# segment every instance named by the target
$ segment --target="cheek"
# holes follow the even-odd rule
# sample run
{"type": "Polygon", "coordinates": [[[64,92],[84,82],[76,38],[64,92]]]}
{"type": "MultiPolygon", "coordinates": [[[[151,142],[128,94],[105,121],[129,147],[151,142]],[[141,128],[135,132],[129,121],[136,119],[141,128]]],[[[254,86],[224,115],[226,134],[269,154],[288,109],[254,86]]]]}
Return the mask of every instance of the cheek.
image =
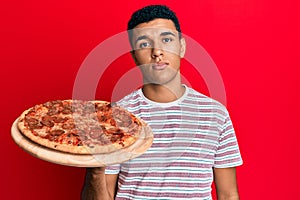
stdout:
{"type": "Polygon", "coordinates": [[[163,48],[166,53],[175,55],[180,56],[181,49],[181,45],[180,44],[176,42],[177,43],[172,43],[164,46],[163,48]]]}
{"type": "Polygon", "coordinates": [[[148,51],[139,51],[135,53],[135,60],[137,63],[138,64],[142,64],[147,63],[151,61],[151,53],[150,55],[148,51]]]}
{"type": "Polygon", "coordinates": [[[174,67],[178,67],[180,65],[180,61],[181,61],[180,55],[175,54],[171,54],[168,56],[169,60],[174,67]]]}

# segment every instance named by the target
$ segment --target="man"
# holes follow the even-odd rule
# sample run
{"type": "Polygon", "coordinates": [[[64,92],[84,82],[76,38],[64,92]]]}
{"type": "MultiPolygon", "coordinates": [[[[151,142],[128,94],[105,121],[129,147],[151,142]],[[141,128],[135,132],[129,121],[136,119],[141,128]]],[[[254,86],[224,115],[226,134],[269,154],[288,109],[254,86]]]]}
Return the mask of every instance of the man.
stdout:
{"type": "Polygon", "coordinates": [[[185,41],[181,34],[180,26],[175,14],[166,6],[155,5],[142,8],[133,14],[128,24],[129,37],[132,48],[132,57],[141,70],[144,84],[142,88],[123,98],[118,104],[126,108],[131,112],[146,121],[152,128],[154,135],[154,140],[152,145],[143,155],[119,165],[87,169],[85,182],[82,193],[82,199],[169,199],[211,199],[211,184],[214,179],[219,200],[239,200],[236,178],[235,167],[242,164],[238,146],[232,124],[227,111],[221,104],[182,84],[180,76],[180,60],[184,57],[186,46],[185,41]]]}

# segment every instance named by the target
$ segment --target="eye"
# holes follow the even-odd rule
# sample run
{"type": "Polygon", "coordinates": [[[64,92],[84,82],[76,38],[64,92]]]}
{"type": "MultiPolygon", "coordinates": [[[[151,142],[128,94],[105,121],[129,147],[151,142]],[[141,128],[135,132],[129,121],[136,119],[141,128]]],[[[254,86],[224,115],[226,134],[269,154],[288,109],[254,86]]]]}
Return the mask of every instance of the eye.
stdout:
{"type": "Polygon", "coordinates": [[[171,38],[163,38],[163,40],[161,40],[165,43],[168,43],[173,41],[173,39],[171,38]]]}
{"type": "Polygon", "coordinates": [[[139,48],[148,48],[152,45],[148,42],[143,42],[139,44],[139,48]]]}

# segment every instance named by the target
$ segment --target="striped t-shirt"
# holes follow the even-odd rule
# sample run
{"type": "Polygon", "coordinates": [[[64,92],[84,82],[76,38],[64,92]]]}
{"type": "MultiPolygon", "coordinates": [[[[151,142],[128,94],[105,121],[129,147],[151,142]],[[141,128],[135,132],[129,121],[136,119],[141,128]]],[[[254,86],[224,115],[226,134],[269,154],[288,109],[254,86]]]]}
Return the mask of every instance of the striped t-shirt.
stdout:
{"type": "Polygon", "coordinates": [[[213,179],[213,167],[218,168],[234,167],[242,164],[240,153],[234,130],[228,113],[225,107],[219,103],[186,86],[185,94],[179,99],[173,102],[167,103],[158,103],[151,101],[144,96],[141,89],[134,92],[122,99],[119,104],[148,123],[152,129],[154,134],[154,140],[152,145],[143,155],[119,165],[109,166],[105,169],[107,174],[119,174],[117,194],[116,200],[126,199],[143,200],[149,199],[158,200],[187,199],[211,200],[211,186],[213,179]]]}

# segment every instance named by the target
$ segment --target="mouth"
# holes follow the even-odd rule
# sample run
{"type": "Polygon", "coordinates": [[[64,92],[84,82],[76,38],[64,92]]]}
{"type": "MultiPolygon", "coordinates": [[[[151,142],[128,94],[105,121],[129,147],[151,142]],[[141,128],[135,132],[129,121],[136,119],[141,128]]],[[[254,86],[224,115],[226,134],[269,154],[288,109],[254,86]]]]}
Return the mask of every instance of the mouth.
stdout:
{"type": "Polygon", "coordinates": [[[165,69],[168,65],[168,63],[162,62],[158,63],[154,63],[152,66],[153,69],[157,70],[161,70],[165,69]]]}

